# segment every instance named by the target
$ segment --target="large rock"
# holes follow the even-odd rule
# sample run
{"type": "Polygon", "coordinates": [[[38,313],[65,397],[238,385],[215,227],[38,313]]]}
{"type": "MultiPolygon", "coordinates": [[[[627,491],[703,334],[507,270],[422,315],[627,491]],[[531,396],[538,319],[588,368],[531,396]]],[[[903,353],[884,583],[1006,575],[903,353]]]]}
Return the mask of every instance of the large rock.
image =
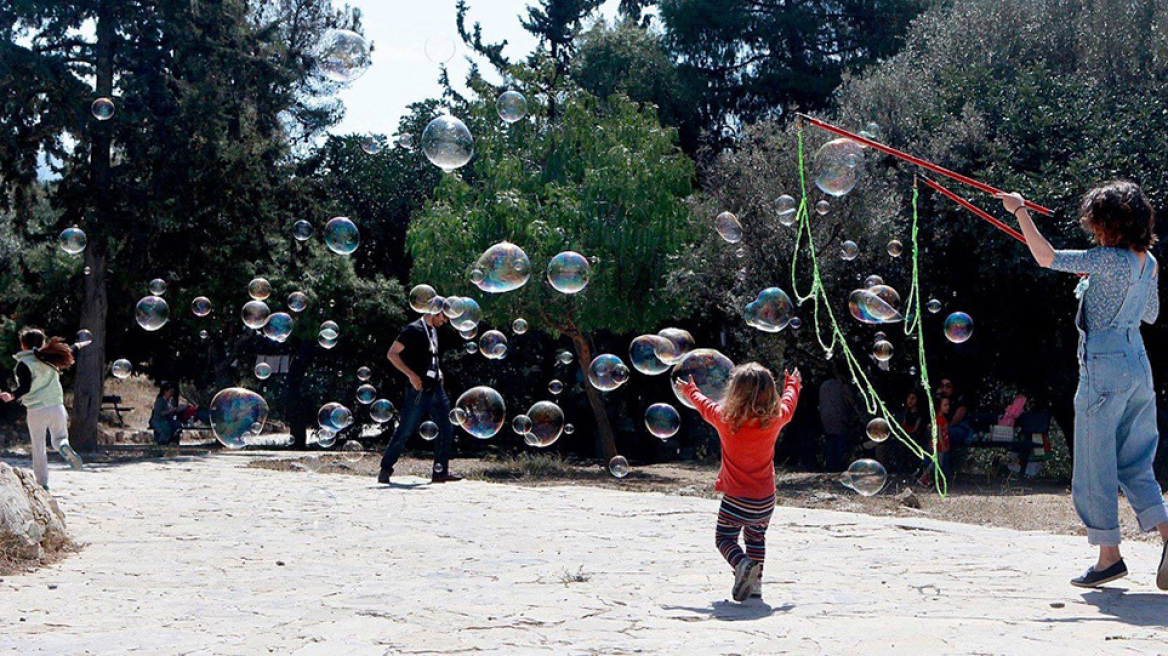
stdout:
{"type": "Polygon", "coordinates": [[[13,467],[0,461],[0,552],[20,560],[37,560],[45,557],[46,552],[54,552],[73,544],[66,528],[64,516],[53,497],[36,482],[34,475],[30,470],[13,467]]]}

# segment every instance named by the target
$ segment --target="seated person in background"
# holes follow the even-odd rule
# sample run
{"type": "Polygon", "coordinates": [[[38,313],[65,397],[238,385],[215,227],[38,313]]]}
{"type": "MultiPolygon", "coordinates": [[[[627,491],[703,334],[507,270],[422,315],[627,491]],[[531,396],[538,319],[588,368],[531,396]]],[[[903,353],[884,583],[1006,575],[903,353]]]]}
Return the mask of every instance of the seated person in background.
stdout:
{"type": "MultiPolygon", "coordinates": [[[[935,419],[937,434],[936,449],[937,461],[946,477],[950,477],[952,473],[949,468],[950,437],[948,423],[946,416],[950,413],[951,405],[950,399],[944,396],[936,398],[936,405],[937,415],[935,419]]],[[[926,460],[922,468],[922,472],[918,478],[919,483],[926,486],[931,486],[934,481],[934,464],[932,460],[926,460]]],[[[932,444],[926,445],[926,451],[932,451],[932,444]]],[[[931,439],[931,433],[926,436],[931,439]]]]}
{"type": "MultiPolygon", "coordinates": [[[[931,451],[931,435],[929,431],[930,424],[921,407],[919,393],[914,389],[907,393],[902,409],[896,413],[895,418],[901,429],[905,431],[911,440],[925,449],[931,451]]],[[[918,468],[920,463],[907,449],[890,439],[876,446],[876,458],[881,462],[892,466],[894,470],[907,474],[918,468]]]]}
{"type": "Polygon", "coordinates": [[[965,396],[959,393],[951,378],[943,378],[940,382],[937,392],[938,397],[947,399],[949,410],[943,412],[950,438],[955,445],[966,444],[971,436],[972,430],[967,420],[968,406],[965,396]]]}
{"type": "Polygon", "coordinates": [[[180,415],[188,411],[189,406],[179,403],[177,385],[164,381],[155,402],[150,420],[150,424],[153,431],[155,442],[160,445],[179,444],[182,423],[180,415]]]}

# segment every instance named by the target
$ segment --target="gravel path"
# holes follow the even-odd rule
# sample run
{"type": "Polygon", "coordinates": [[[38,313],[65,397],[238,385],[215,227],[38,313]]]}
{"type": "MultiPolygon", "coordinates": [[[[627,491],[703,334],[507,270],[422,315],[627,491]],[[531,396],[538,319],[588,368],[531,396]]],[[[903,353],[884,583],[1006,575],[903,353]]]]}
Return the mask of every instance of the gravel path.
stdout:
{"type": "Polygon", "coordinates": [[[1155,591],[1153,571],[1160,552],[1153,544],[1128,544],[1129,578],[1099,592],[1078,591],[1065,581],[1089,564],[1090,552],[1082,539],[942,522],[779,507],[771,527],[764,602],[728,602],[731,575],[713,546],[714,500],[588,487],[531,487],[473,482],[434,486],[409,477],[388,488],[361,477],[247,469],[250,453],[96,466],[77,473],[54,466],[51,481],[73,531],[86,548],[52,567],[0,580],[0,652],[26,654],[375,654],[448,653],[922,654],[1161,653],[1168,651],[1168,594],[1155,591]]]}

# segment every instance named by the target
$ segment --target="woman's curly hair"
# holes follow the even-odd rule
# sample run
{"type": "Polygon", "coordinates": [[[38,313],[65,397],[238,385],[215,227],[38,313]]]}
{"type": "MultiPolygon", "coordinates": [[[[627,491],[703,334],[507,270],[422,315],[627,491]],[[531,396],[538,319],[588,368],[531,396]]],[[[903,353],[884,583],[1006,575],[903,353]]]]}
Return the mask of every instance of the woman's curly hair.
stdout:
{"type": "Polygon", "coordinates": [[[1115,180],[1091,190],[1083,198],[1080,209],[1080,224],[1099,245],[1145,251],[1158,241],[1154,231],[1155,213],[1140,187],[1135,183],[1124,180],[1115,180]]]}

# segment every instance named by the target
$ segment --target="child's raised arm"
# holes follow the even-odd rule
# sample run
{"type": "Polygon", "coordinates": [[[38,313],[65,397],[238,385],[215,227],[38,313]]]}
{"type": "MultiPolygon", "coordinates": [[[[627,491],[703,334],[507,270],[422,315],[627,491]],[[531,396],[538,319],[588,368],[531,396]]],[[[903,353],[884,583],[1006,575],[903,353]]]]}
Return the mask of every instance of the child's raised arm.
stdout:
{"type": "Polygon", "coordinates": [[[693,381],[691,376],[684,381],[680,379],[673,380],[674,387],[682,393],[685,397],[689,399],[704,420],[708,423],[715,424],[718,417],[719,405],[704,395],[693,381]]]}
{"type": "Polygon", "coordinates": [[[802,384],[802,376],[797,368],[792,372],[785,372],[784,390],[780,402],[780,413],[779,420],[784,424],[788,423],[792,418],[798,402],[802,384]]]}

